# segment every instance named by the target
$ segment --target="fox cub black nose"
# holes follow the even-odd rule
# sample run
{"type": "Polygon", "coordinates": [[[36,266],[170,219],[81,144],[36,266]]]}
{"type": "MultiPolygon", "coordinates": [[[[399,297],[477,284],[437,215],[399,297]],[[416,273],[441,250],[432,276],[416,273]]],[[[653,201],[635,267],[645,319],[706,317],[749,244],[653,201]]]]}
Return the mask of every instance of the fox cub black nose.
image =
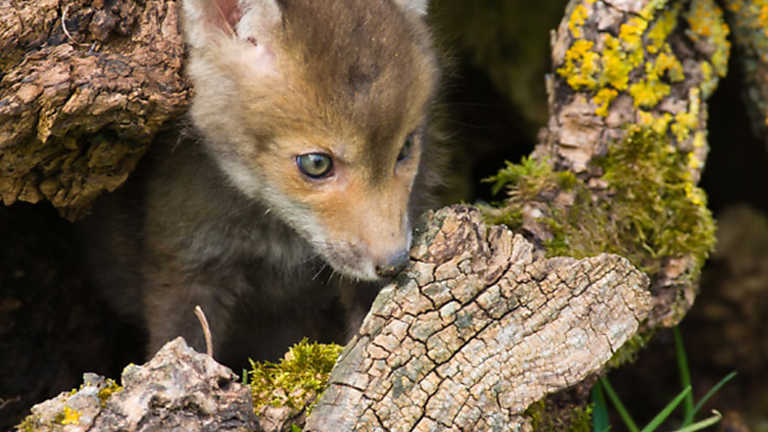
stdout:
{"type": "Polygon", "coordinates": [[[375,270],[377,275],[383,278],[390,278],[396,275],[405,267],[409,260],[409,255],[407,250],[402,250],[389,257],[389,261],[383,264],[376,265],[375,270]]]}

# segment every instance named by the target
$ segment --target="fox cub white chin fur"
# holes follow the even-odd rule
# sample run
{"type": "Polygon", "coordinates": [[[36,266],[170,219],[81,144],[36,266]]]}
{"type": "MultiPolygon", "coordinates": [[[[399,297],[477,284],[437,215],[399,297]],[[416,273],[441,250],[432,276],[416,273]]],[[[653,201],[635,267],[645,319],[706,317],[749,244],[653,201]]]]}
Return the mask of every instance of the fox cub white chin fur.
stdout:
{"type": "Polygon", "coordinates": [[[196,348],[203,349],[203,336],[193,314],[194,305],[201,304],[211,323],[217,358],[235,364],[247,358],[274,358],[303,336],[342,342],[346,316],[361,318],[360,298],[367,298],[382,282],[394,276],[407,264],[413,216],[421,205],[429,156],[426,148],[425,125],[438,78],[435,55],[424,21],[427,0],[183,0],[183,29],[189,49],[187,73],[195,88],[188,119],[159,137],[131,183],[99,204],[94,219],[102,225],[92,235],[89,257],[96,283],[117,308],[145,324],[149,334],[148,355],[179,334],[196,348]]]}

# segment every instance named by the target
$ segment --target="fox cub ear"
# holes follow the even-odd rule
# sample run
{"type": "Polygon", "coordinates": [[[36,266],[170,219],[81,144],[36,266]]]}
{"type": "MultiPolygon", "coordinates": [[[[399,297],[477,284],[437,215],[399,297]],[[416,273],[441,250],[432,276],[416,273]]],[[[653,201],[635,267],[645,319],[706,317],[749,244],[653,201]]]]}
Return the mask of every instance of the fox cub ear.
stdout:
{"type": "Polygon", "coordinates": [[[396,3],[401,7],[407,10],[411,10],[421,16],[426,15],[428,7],[429,0],[395,0],[395,4],[396,3]]]}
{"type": "Polygon", "coordinates": [[[213,42],[212,38],[225,36],[249,41],[255,44],[264,44],[272,38],[272,32],[276,25],[280,23],[282,16],[277,0],[183,0],[184,24],[184,30],[187,42],[193,47],[200,48],[213,42]]]}

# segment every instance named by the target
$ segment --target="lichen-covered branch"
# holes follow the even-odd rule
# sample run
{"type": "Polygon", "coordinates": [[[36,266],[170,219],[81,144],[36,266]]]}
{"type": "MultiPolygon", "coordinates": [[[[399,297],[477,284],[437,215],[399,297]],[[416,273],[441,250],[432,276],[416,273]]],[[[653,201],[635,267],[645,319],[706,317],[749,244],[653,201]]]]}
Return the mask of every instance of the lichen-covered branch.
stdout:
{"type": "Polygon", "coordinates": [[[646,289],[649,279],[622,257],[606,255],[581,260],[537,257],[530,243],[501,226],[487,227],[478,211],[464,207],[452,207],[432,214],[425,232],[421,233],[412,252],[414,263],[399,284],[387,286],[377,299],[358,335],[346,348],[331,376],[330,385],[319,401],[306,426],[305,431],[356,430],[420,431],[439,430],[510,430],[527,422],[522,415],[529,405],[548,394],[572,386],[600,369],[637,330],[650,309],[650,296],[646,289]]]}
{"type": "Polygon", "coordinates": [[[167,120],[183,113],[190,88],[181,74],[183,47],[178,21],[177,2],[171,0],[102,2],[89,0],[28,2],[1,0],[0,5],[0,195],[6,206],[16,201],[36,202],[46,199],[71,220],[80,216],[100,193],[114,190],[126,180],[153,137],[167,120]]]}
{"type": "Polygon", "coordinates": [[[551,116],[543,137],[530,159],[519,165],[512,165],[497,176],[497,188],[505,187],[510,196],[506,210],[489,210],[491,218],[527,232],[552,255],[587,256],[611,251],[627,258],[651,276],[654,307],[645,328],[675,325],[694,302],[699,272],[714,243],[714,226],[704,193],[696,186],[707,155],[706,101],[726,72],[730,48],[722,12],[713,0],[571,0],[563,20],[552,39],[554,72],[547,78],[551,116]]]}
{"type": "MultiPolygon", "coordinates": [[[[742,90],[747,103],[749,114],[757,136],[768,137],[768,0],[725,0],[728,22],[733,30],[733,40],[739,52],[738,61],[742,66],[746,88],[742,90]]],[[[768,139],[764,139],[766,147],[768,151],[768,139]]]]}

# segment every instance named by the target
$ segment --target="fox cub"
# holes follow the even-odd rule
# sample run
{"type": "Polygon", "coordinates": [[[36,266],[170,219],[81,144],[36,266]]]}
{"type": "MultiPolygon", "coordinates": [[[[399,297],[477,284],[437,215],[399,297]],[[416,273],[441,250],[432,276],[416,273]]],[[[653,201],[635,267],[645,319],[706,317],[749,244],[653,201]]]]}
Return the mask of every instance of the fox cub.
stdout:
{"type": "Polygon", "coordinates": [[[195,88],[187,123],[159,138],[131,184],[99,204],[89,255],[96,283],[118,309],[144,322],[149,334],[148,355],[179,334],[197,349],[204,349],[201,329],[193,314],[194,305],[201,305],[212,327],[215,356],[224,362],[240,364],[246,358],[275,358],[303,336],[342,342],[347,315],[361,316],[360,301],[407,264],[414,213],[419,209],[430,157],[424,137],[430,104],[438,79],[436,60],[424,19],[427,0],[183,0],[183,31],[190,50],[186,71],[195,88]]]}

